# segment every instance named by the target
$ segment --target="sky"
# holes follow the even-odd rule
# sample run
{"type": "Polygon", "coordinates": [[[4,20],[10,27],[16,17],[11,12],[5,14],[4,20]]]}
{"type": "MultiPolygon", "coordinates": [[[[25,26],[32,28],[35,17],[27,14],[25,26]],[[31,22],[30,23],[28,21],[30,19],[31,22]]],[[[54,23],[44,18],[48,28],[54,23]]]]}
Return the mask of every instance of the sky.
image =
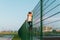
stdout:
{"type": "Polygon", "coordinates": [[[27,15],[28,12],[33,10],[33,9],[39,1],[40,0],[0,0],[0,31],[12,31],[10,30],[14,31],[18,30],[26,19],[27,15]]]}

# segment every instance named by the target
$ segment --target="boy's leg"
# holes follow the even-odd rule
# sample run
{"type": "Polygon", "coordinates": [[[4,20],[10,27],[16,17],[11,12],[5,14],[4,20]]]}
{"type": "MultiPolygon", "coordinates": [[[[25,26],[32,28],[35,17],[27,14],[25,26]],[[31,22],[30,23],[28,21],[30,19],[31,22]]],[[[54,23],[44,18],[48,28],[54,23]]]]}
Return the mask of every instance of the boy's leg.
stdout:
{"type": "Polygon", "coordinates": [[[30,26],[30,22],[28,22],[29,27],[30,26]]]}
{"type": "Polygon", "coordinates": [[[32,30],[32,21],[28,22],[29,27],[29,31],[32,30]]]}
{"type": "Polygon", "coordinates": [[[28,23],[28,29],[30,32],[30,20],[28,23]]]}
{"type": "Polygon", "coordinates": [[[32,30],[32,22],[30,22],[30,30],[32,30]]]}

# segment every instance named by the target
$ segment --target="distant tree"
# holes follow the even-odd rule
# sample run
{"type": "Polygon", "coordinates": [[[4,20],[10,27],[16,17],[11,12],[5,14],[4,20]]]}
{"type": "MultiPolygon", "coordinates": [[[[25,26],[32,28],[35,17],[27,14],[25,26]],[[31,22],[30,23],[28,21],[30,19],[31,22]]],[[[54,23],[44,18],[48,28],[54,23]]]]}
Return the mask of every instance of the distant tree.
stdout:
{"type": "Polygon", "coordinates": [[[53,30],[53,33],[56,33],[56,30],[53,30]]]}

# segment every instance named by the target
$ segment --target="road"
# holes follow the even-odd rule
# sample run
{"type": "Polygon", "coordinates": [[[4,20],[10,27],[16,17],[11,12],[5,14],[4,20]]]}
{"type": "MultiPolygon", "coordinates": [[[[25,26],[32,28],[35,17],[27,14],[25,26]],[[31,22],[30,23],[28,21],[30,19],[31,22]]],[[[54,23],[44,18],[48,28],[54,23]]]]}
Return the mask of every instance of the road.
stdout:
{"type": "Polygon", "coordinates": [[[44,39],[42,40],[60,40],[60,36],[46,36],[42,38],[44,39]]]}
{"type": "Polygon", "coordinates": [[[0,40],[13,40],[10,38],[4,38],[0,37],[0,40]]]}
{"type": "Polygon", "coordinates": [[[0,36],[0,40],[12,40],[13,36],[14,35],[3,35],[5,36],[0,36]]]}
{"type": "MultiPolygon", "coordinates": [[[[60,36],[45,36],[44,35],[43,40],[60,40],[60,36]]],[[[39,35],[38,37],[33,37],[33,40],[40,40],[40,39],[39,35]]]]}

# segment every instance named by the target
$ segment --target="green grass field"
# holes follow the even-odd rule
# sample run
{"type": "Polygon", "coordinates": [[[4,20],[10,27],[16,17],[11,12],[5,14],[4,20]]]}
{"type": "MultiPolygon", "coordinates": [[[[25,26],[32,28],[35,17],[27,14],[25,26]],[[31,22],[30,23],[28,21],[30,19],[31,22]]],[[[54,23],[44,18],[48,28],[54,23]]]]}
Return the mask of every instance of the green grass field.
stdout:
{"type": "Polygon", "coordinates": [[[21,40],[21,39],[17,34],[15,35],[14,36],[12,40],[21,40]]]}

